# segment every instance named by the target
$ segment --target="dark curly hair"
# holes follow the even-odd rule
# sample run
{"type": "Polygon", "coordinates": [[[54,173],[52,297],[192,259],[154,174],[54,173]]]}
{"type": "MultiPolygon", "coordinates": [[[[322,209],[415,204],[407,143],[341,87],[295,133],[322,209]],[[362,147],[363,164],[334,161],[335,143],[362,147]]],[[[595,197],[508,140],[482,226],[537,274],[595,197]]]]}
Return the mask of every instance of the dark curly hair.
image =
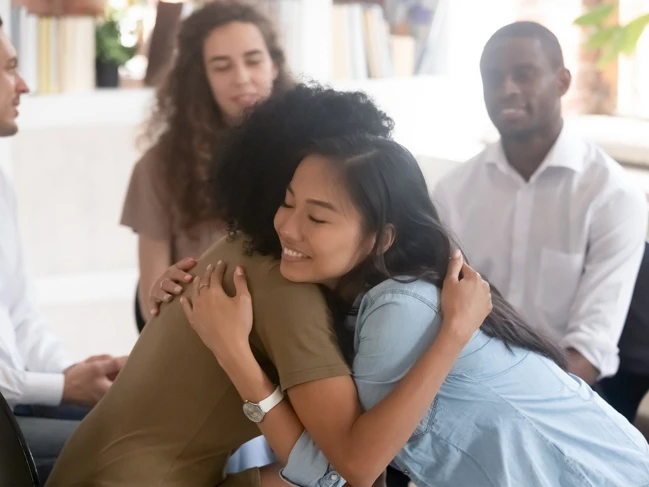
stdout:
{"type": "Polygon", "coordinates": [[[297,167],[311,145],[318,139],[363,133],[377,136],[390,137],[394,125],[392,119],[377,107],[367,95],[361,92],[339,92],[313,83],[298,85],[286,93],[276,93],[249,113],[241,125],[234,130],[220,157],[215,158],[212,171],[212,190],[215,204],[229,222],[229,231],[241,231],[248,236],[247,247],[249,251],[277,257],[281,256],[281,247],[273,225],[275,213],[284,199],[286,189],[297,167]]]}
{"type": "Polygon", "coordinates": [[[270,55],[279,73],[272,88],[277,91],[288,89],[293,83],[287,71],[285,57],[272,21],[256,6],[237,0],[219,0],[207,4],[194,12],[182,22],[177,41],[177,51],[169,72],[156,91],[156,103],[144,133],[144,142],[157,146],[166,185],[180,214],[182,228],[188,230],[199,222],[219,217],[220,212],[215,212],[211,202],[210,189],[206,182],[214,149],[218,150],[221,140],[227,137],[230,130],[226,125],[221,109],[215,101],[206,76],[203,59],[203,42],[213,30],[234,22],[250,23],[258,27],[264,39],[270,55]]]}

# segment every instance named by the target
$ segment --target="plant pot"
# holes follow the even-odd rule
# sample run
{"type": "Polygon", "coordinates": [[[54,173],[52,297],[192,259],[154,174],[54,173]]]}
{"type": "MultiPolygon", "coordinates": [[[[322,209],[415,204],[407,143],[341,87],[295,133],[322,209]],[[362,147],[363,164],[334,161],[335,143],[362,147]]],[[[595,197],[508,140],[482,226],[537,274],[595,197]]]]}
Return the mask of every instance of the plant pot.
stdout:
{"type": "Polygon", "coordinates": [[[98,60],[96,60],[96,86],[103,88],[117,88],[119,83],[119,78],[118,73],[119,65],[115,63],[109,63],[98,60]]]}

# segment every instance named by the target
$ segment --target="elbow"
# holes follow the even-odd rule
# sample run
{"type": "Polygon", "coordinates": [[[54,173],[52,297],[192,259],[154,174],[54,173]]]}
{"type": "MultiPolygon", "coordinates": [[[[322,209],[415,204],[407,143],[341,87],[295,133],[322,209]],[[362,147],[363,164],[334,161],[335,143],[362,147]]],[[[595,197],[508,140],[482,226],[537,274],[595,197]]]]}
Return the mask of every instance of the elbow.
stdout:
{"type": "Polygon", "coordinates": [[[385,470],[386,466],[374,465],[372,461],[368,461],[368,459],[356,458],[349,458],[341,464],[341,468],[337,468],[338,473],[345,479],[350,486],[355,487],[372,487],[383,471],[385,470]]]}
{"type": "Polygon", "coordinates": [[[352,487],[372,487],[376,479],[372,481],[367,476],[359,475],[360,476],[350,478],[349,476],[341,475],[346,480],[348,485],[352,487]]]}

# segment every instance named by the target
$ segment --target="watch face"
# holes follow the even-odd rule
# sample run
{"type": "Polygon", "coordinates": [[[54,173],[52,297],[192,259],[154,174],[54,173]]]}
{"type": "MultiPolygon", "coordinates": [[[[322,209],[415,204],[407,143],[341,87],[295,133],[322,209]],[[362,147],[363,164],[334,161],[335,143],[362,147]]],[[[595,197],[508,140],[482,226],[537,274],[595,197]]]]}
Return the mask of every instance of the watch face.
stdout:
{"type": "Polygon", "coordinates": [[[245,402],[243,405],[243,411],[247,418],[251,421],[257,423],[261,422],[264,418],[265,414],[258,405],[250,402],[245,402]]]}

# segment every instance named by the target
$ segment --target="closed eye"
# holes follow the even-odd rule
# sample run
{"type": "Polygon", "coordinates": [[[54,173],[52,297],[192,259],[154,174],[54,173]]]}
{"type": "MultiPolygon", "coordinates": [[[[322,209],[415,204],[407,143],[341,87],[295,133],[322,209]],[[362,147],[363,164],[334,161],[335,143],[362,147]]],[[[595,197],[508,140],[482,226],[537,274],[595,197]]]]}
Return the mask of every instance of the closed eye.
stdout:
{"type": "Polygon", "coordinates": [[[320,224],[329,223],[323,220],[319,220],[311,216],[309,216],[309,219],[313,222],[317,224],[320,224]]]}

